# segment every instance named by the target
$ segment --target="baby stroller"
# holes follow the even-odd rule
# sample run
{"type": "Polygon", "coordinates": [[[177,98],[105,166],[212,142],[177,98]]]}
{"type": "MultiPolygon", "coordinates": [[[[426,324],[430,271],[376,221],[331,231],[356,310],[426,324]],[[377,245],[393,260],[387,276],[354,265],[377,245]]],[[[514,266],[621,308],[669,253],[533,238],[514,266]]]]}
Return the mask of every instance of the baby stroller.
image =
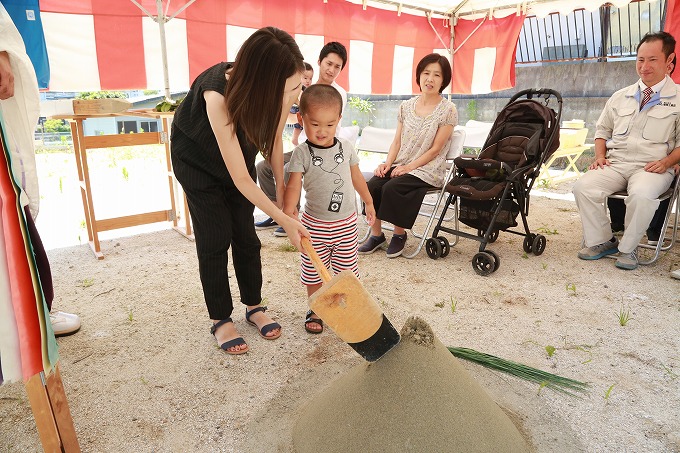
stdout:
{"type": "Polygon", "coordinates": [[[515,94],[497,117],[478,157],[474,158],[460,156],[453,161],[456,167],[454,176],[445,188],[449,194],[437,224],[426,244],[426,250],[431,259],[448,256],[450,248],[449,240],[439,235],[440,231],[455,235],[457,241],[460,236],[480,241],[479,251],[472,259],[472,267],[479,275],[486,276],[498,269],[500,260],[497,254],[486,248],[487,244],[495,242],[501,230],[524,237],[523,246],[524,252],[539,255],[545,250],[546,239],[543,235],[531,233],[527,221],[529,209],[529,193],[543,163],[559,146],[559,128],[562,106],[561,94],[551,89],[526,89],[515,94]],[[450,205],[459,210],[453,229],[441,226],[450,205]],[[477,230],[477,236],[458,230],[458,221],[477,230]],[[521,215],[524,232],[510,229],[517,226],[517,215],[521,215]],[[547,105],[554,97],[557,101],[557,113],[547,105]]]}

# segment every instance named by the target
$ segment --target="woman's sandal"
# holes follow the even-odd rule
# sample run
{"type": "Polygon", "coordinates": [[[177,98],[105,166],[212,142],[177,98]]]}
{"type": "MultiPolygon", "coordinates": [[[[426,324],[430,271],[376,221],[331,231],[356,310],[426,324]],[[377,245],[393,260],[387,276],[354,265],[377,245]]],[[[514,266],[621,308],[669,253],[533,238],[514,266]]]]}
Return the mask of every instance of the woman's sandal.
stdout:
{"type": "Polygon", "coordinates": [[[304,323],[305,329],[308,333],[314,334],[318,334],[322,333],[324,329],[323,322],[320,318],[312,318],[312,315],[316,314],[312,311],[312,310],[309,310],[306,314],[306,318],[304,323]],[[315,323],[321,326],[321,329],[317,330],[313,330],[309,328],[309,323],[315,323]]]}
{"type": "MultiPolygon", "coordinates": [[[[248,345],[242,337],[238,337],[231,340],[225,342],[220,345],[220,348],[228,354],[233,355],[238,355],[243,354],[249,351],[248,345]],[[244,345],[247,347],[245,349],[233,350],[228,349],[237,346],[241,346],[244,345]]],[[[215,333],[218,328],[224,324],[231,322],[233,322],[231,318],[227,318],[214,323],[210,330],[210,333],[215,336],[215,333]]]]}
{"type": "Polygon", "coordinates": [[[246,313],[245,317],[247,322],[257,328],[259,333],[262,338],[269,340],[274,340],[280,337],[281,333],[281,327],[279,323],[275,322],[270,323],[266,325],[259,329],[256,323],[250,321],[250,317],[253,313],[260,312],[265,312],[267,308],[260,306],[249,311],[246,307],[246,313]],[[268,333],[279,328],[278,334],[267,336],[268,333]]]}

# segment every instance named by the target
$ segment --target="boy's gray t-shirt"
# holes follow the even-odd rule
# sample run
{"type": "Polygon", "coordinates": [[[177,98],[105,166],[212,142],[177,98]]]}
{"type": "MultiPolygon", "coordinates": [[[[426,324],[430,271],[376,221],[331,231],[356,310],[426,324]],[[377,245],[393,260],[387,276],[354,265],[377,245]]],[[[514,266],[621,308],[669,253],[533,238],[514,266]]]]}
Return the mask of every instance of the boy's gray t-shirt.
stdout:
{"type": "Polygon", "coordinates": [[[305,191],[305,201],[304,212],[320,220],[334,221],[346,218],[356,211],[355,192],[351,177],[350,166],[359,164],[359,158],[351,143],[343,139],[336,138],[333,146],[326,148],[319,148],[306,141],[297,146],[293,151],[288,167],[289,172],[303,172],[303,187],[305,191]],[[317,159],[322,165],[312,165],[312,153],[317,159]],[[335,160],[342,156],[341,164],[335,160]]]}

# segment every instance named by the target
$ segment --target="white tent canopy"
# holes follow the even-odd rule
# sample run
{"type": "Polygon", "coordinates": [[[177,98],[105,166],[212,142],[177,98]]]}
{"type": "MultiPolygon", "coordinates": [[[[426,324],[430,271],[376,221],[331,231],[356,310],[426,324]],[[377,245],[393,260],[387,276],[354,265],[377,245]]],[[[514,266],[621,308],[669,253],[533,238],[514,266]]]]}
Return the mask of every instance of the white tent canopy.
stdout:
{"type": "MultiPolygon", "coordinates": [[[[119,0],[112,2],[89,0],[41,0],[40,5],[51,70],[50,90],[64,91],[107,90],[146,88],[177,91],[187,89],[190,83],[202,70],[218,61],[233,59],[241,43],[256,29],[266,25],[274,25],[292,33],[306,58],[314,66],[323,43],[334,40],[343,42],[349,50],[349,62],[337,81],[350,92],[360,94],[410,94],[418,90],[414,83],[413,69],[421,57],[432,52],[449,54],[457,19],[472,19],[477,17],[502,18],[514,13],[519,16],[548,14],[553,11],[569,12],[578,8],[596,9],[603,0],[526,0],[521,3],[510,0],[412,0],[401,2],[386,0],[196,0],[119,0]]],[[[514,43],[503,42],[503,52],[514,52],[514,43]]],[[[614,4],[626,4],[629,0],[615,0],[614,4]]]]}
{"type": "Polygon", "coordinates": [[[522,12],[528,15],[534,15],[540,17],[544,17],[551,13],[555,12],[566,14],[578,9],[595,10],[604,3],[610,3],[619,8],[627,4],[632,0],[614,0],[606,2],[599,0],[526,0],[522,1],[512,0],[419,0],[402,1],[382,0],[345,0],[349,2],[399,12],[424,15],[431,14],[436,17],[458,17],[475,18],[490,14],[496,17],[503,17],[513,13],[522,12]]]}

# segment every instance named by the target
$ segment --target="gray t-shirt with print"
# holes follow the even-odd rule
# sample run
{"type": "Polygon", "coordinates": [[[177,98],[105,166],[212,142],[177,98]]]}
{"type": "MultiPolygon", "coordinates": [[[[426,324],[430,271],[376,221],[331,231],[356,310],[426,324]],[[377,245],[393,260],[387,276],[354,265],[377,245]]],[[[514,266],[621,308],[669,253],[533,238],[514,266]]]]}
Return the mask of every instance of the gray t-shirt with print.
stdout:
{"type": "Polygon", "coordinates": [[[298,172],[303,173],[303,187],[305,191],[305,204],[304,209],[306,213],[318,219],[328,221],[334,221],[346,218],[356,211],[355,190],[352,183],[350,166],[359,164],[359,158],[351,143],[343,139],[336,138],[333,146],[326,148],[320,148],[306,141],[297,146],[293,151],[288,168],[289,173],[298,172]]]}

